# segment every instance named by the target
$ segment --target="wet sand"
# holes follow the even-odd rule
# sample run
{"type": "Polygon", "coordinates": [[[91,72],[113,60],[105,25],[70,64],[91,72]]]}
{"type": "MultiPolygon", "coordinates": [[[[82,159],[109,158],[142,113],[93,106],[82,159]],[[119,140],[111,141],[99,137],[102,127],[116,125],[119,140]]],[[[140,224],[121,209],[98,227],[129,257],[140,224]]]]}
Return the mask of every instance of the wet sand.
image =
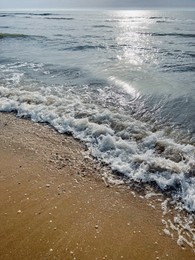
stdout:
{"type": "Polygon", "coordinates": [[[183,249],[177,245],[175,241],[163,233],[161,219],[162,212],[157,204],[155,209],[148,206],[145,199],[141,199],[139,195],[135,197],[127,187],[108,186],[100,177],[104,169],[91,159],[85,156],[85,146],[70,136],[60,135],[48,126],[34,123],[27,120],[19,119],[10,114],[0,114],[0,239],[0,259],[37,259],[117,259],[186,259],[194,259],[194,254],[191,248],[183,249]]]}

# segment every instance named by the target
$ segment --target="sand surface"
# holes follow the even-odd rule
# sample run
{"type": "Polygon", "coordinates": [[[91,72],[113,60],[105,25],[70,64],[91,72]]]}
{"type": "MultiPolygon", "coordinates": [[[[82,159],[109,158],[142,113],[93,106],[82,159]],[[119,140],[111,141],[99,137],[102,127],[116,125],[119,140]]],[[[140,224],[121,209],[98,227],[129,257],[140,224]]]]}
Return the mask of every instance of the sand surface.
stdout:
{"type": "Polygon", "coordinates": [[[161,222],[162,213],[157,204],[155,209],[148,206],[146,200],[132,194],[128,188],[112,186],[108,187],[100,177],[104,169],[85,155],[85,146],[70,136],[60,135],[46,125],[37,124],[23,119],[19,119],[10,114],[0,114],[0,239],[0,259],[6,260],[25,259],[104,259],[169,259],[186,260],[195,259],[192,249],[187,247],[183,249],[176,244],[176,242],[162,232],[163,226],[161,222]]]}

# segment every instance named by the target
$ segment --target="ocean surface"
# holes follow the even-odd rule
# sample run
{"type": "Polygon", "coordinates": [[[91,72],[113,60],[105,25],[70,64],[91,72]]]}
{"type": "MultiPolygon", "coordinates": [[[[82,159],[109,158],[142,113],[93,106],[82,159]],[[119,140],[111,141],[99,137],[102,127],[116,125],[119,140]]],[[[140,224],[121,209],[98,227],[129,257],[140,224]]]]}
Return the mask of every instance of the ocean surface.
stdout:
{"type": "Polygon", "coordinates": [[[133,183],[148,183],[164,192],[170,193],[173,199],[180,202],[183,208],[190,212],[195,212],[195,11],[175,11],[11,11],[0,11],[0,111],[16,112],[17,116],[31,119],[36,122],[44,122],[48,123],[61,133],[70,133],[84,142],[87,146],[92,156],[109,165],[114,171],[133,183]]]}

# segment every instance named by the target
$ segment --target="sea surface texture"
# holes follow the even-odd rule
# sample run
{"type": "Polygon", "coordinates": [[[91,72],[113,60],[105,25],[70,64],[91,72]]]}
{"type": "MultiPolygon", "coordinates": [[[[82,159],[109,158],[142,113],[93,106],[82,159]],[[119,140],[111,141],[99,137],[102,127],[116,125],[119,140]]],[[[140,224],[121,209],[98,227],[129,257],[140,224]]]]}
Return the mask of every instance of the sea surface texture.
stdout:
{"type": "Polygon", "coordinates": [[[184,209],[190,212],[195,211],[195,60],[195,11],[48,11],[14,11],[10,12],[0,11],[0,111],[16,112],[19,117],[29,118],[36,122],[44,122],[48,123],[61,133],[71,133],[77,138],[85,142],[91,154],[99,160],[109,165],[116,172],[131,182],[138,183],[148,183],[155,186],[162,191],[170,193],[173,199],[179,201],[184,209]]]}

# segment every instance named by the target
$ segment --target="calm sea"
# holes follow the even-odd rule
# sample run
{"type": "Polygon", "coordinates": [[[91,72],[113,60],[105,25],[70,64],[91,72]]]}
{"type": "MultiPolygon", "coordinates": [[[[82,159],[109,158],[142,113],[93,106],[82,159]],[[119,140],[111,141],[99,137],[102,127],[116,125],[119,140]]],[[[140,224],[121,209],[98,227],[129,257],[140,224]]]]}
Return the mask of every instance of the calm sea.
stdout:
{"type": "Polygon", "coordinates": [[[153,183],[163,191],[171,191],[173,197],[181,201],[184,208],[190,211],[195,211],[195,11],[48,11],[0,11],[0,111],[16,112],[18,116],[30,118],[37,122],[47,122],[61,133],[71,132],[74,136],[85,142],[91,154],[99,160],[109,164],[113,169],[132,182],[153,183]]]}

